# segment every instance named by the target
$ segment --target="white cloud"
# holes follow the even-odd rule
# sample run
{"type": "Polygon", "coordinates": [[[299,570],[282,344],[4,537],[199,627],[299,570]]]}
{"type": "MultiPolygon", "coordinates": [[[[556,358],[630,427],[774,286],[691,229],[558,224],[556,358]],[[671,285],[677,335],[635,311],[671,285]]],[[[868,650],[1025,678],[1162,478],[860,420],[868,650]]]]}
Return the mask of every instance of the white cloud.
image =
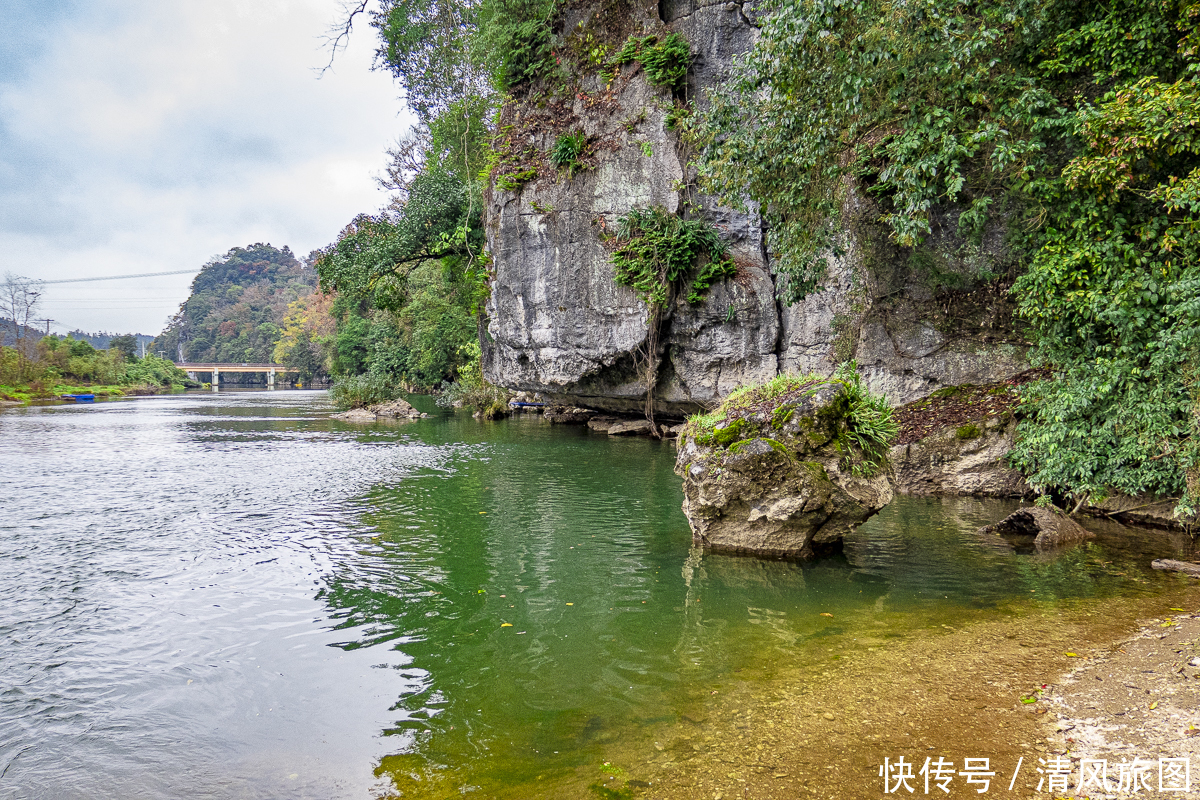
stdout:
{"type": "MultiPolygon", "coordinates": [[[[0,269],[47,279],[197,268],[213,255],[258,241],[289,246],[300,255],[328,243],[356,213],[378,209],[386,200],[371,178],[384,164],[384,148],[410,123],[388,74],[369,71],[374,45],[373,32],[363,23],[331,72],[318,81],[314,70],[328,60],[320,38],[335,19],[339,5],[325,0],[194,0],[183,4],[148,0],[102,0],[46,20],[16,4],[0,14],[7,31],[32,43],[25,51],[1,53],[0,92],[0,269]]],[[[46,313],[64,326],[154,333],[186,296],[189,277],[48,286],[46,313]]]]}

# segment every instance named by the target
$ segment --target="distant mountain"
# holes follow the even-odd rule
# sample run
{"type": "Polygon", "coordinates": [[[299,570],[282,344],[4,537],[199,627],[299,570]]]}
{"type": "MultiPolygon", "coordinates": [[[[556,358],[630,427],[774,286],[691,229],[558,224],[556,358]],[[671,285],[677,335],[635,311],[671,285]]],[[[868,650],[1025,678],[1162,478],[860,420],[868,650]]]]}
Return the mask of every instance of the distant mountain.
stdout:
{"type": "Polygon", "coordinates": [[[165,329],[148,347],[155,352],[163,351],[178,362],[209,363],[269,362],[289,303],[310,294],[317,283],[317,274],[311,265],[298,261],[286,245],[280,250],[268,244],[257,243],[244,248],[235,247],[226,254],[207,263],[193,281],[191,296],[182,304],[165,329]]]}
{"type": "MultiPolygon", "coordinates": [[[[66,335],[78,341],[87,341],[97,349],[108,349],[110,341],[114,336],[122,335],[115,332],[104,332],[90,333],[80,330],[73,330],[66,335]]],[[[137,343],[139,356],[143,355],[143,346],[146,353],[152,353],[151,344],[156,337],[149,335],[138,333],[134,334],[126,334],[135,336],[137,343]]]]}
{"type": "MultiPolygon", "coordinates": [[[[16,339],[13,328],[13,320],[5,317],[0,317],[0,344],[7,347],[15,347],[16,339]]],[[[29,327],[21,326],[21,338],[31,337],[35,340],[39,339],[44,335],[44,331],[29,327]]]]}

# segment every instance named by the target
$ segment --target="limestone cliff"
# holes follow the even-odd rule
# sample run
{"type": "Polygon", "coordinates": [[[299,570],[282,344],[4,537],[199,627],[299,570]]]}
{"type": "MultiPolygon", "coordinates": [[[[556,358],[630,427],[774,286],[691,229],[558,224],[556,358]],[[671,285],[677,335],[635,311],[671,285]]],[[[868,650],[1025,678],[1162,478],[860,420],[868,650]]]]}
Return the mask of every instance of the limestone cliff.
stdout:
{"type": "Polygon", "coordinates": [[[579,75],[576,92],[550,98],[528,96],[504,108],[501,123],[513,175],[494,181],[487,194],[486,225],[494,272],[483,339],[485,378],[507,388],[542,393],[549,401],[619,411],[640,411],[644,404],[648,309],[630,289],[617,285],[604,237],[631,208],[658,205],[674,213],[710,219],[717,226],[737,267],[737,276],[714,285],[697,306],[681,298],[665,311],[656,345],[660,363],[653,395],[659,414],[678,416],[696,411],[741,385],[766,380],[781,372],[830,374],[837,363],[854,357],[872,389],[886,393],[893,403],[905,403],[945,385],[996,381],[1026,369],[1023,343],[1012,333],[1003,282],[983,284],[972,278],[981,263],[995,264],[994,274],[1006,270],[998,233],[969,248],[953,238],[954,218],[943,218],[926,248],[916,254],[891,246],[874,221],[879,211],[861,195],[846,208],[843,241],[822,289],[793,307],[779,304],[760,216],[728,209],[695,191],[691,152],[671,124],[677,106],[703,104],[706,90],[721,83],[736,55],[752,47],[756,34],[755,4],[665,0],[647,7],[610,1],[571,4],[561,25],[577,39],[617,46],[628,35],[679,33],[691,44],[693,56],[686,87],[676,90],[652,85],[636,62],[622,67],[614,77],[601,68],[579,75]],[[572,175],[551,165],[547,156],[563,132],[583,132],[588,144],[580,169],[572,175]]]}

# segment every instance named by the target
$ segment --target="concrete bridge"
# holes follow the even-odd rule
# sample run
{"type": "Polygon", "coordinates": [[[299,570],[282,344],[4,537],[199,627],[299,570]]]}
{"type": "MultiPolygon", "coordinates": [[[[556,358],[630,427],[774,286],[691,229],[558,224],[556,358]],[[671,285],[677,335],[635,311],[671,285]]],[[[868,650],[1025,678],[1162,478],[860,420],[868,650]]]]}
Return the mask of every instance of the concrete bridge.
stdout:
{"type": "Polygon", "coordinates": [[[275,383],[275,376],[277,372],[288,373],[299,373],[298,369],[279,364],[259,363],[180,363],[175,365],[187,372],[192,380],[196,380],[196,373],[211,373],[211,382],[213,390],[217,390],[219,382],[219,376],[221,372],[238,373],[265,373],[267,377],[267,384],[269,388],[273,388],[275,383]]]}

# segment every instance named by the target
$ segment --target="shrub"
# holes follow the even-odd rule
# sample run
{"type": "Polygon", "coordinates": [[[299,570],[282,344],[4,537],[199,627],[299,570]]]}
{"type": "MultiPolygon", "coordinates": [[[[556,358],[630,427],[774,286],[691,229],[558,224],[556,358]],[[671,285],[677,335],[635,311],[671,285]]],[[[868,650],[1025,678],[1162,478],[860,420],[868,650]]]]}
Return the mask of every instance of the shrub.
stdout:
{"type": "Polygon", "coordinates": [[[549,158],[557,169],[566,169],[569,177],[573,177],[575,173],[584,167],[580,160],[586,146],[586,136],[582,131],[570,134],[564,134],[559,136],[549,158]]]}
{"type": "Polygon", "coordinates": [[[841,396],[825,411],[838,419],[835,447],[844,454],[841,467],[856,475],[867,477],[877,474],[886,462],[888,449],[899,431],[886,397],[871,394],[863,384],[853,360],[839,366],[831,378],[810,374],[802,376],[780,375],[763,384],[740,387],[729,394],[715,411],[691,416],[682,435],[706,446],[726,447],[753,434],[752,428],[766,423],[779,429],[790,416],[795,405],[810,397],[823,386],[838,384],[843,388],[841,396]],[[761,424],[750,417],[768,421],[761,424]]]}
{"type": "Polygon", "coordinates": [[[336,379],[330,390],[330,396],[335,406],[340,409],[360,408],[394,399],[398,396],[398,391],[392,383],[383,377],[375,375],[358,375],[336,379]]]}
{"type": "Polygon", "coordinates": [[[632,37],[627,41],[617,56],[616,63],[622,65],[635,61],[641,64],[650,83],[665,86],[674,89],[682,86],[691,62],[691,50],[687,40],[676,33],[672,33],[659,42],[658,36],[632,37]]]}
{"type": "Polygon", "coordinates": [[[472,408],[481,413],[486,420],[504,416],[508,413],[509,392],[486,381],[482,376],[481,359],[481,349],[478,342],[472,342],[460,349],[460,353],[468,358],[466,363],[459,368],[457,379],[452,382],[443,382],[442,393],[435,402],[442,408],[454,408],[458,404],[465,408],[472,408]]]}

